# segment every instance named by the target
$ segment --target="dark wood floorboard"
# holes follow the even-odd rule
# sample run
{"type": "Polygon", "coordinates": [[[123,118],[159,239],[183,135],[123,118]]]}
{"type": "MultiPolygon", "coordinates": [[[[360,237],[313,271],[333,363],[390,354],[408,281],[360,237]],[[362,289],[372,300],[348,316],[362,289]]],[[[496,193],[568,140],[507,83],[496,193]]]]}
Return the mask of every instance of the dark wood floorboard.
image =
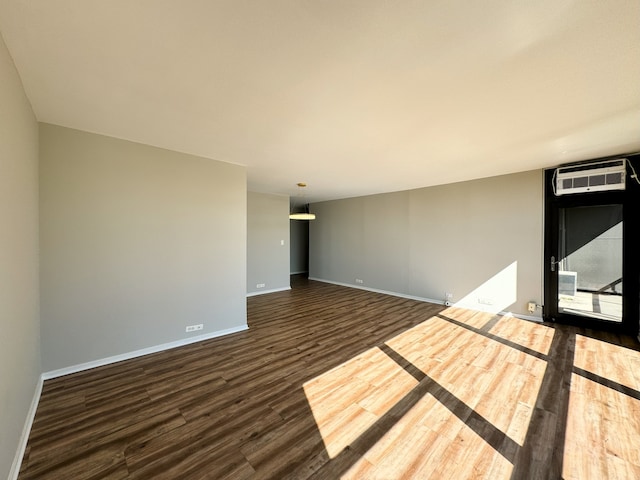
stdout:
{"type": "Polygon", "coordinates": [[[248,298],[249,330],[45,382],[20,472],[19,479],[356,479],[445,478],[530,479],[640,478],[640,351],[634,338],[564,326],[537,324],[513,318],[425,303],[311,281],[294,276],[291,291],[248,298]]]}

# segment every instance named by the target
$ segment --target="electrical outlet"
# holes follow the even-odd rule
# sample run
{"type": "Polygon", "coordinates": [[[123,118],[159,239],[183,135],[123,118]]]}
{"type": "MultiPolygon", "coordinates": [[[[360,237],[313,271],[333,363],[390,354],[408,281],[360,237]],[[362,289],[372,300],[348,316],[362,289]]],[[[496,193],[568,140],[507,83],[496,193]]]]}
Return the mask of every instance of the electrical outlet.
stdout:
{"type": "Polygon", "coordinates": [[[489,305],[493,305],[493,301],[491,298],[481,297],[482,298],[478,298],[477,301],[480,304],[489,305]]]}
{"type": "Polygon", "coordinates": [[[365,282],[361,279],[356,278],[355,281],[358,284],[362,284],[365,282]]]}
{"type": "Polygon", "coordinates": [[[445,298],[444,305],[448,307],[452,305],[452,301],[453,295],[451,292],[445,292],[445,298]]]}
{"type": "Polygon", "coordinates": [[[267,285],[264,283],[260,283],[256,285],[256,288],[263,288],[267,285]]]}
{"type": "Polygon", "coordinates": [[[203,324],[199,324],[195,325],[187,326],[185,330],[187,332],[191,332],[201,330],[203,329],[203,324]]]}

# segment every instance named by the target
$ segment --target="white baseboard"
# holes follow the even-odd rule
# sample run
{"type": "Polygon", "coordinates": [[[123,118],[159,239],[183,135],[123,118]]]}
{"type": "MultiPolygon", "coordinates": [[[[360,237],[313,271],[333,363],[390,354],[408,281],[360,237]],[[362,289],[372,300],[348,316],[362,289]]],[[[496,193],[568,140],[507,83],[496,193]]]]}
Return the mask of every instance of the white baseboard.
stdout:
{"type": "Polygon", "coordinates": [[[246,296],[248,297],[266,294],[279,292],[291,290],[290,286],[286,287],[276,289],[264,290],[263,290],[247,293],[246,296]]]}
{"type": "Polygon", "coordinates": [[[183,346],[226,335],[243,331],[249,329],[247,324],[230,328],[175,341],[146,348],[85,363],[71,366],[43,373],[42,376],[43,380],[47,380],[114,363],[183,346]]]}
{"type": "MultiPolygon", "coordinates": [[[[395,292],[372,288],[359,285],[339,282],[313,277],[309,277],[309,280],[311,280],[352,288],[404,298],[410,299],[418,301],[441,305],[445,305],[443,300],[438,300],[395,292]]],[[[538,317],[520,314],[515,314],[511,312],[501,311],[496,314],[504,316],[510,316],[539,323],[542,323],[542,319],[538,317]]],[[[466,305],[455,303],[451,305],[455,307],[465,308],[471,310],[478,310],[466,305]]]]}
{"type": "Polygon", "coordinates": [[[544,322],[542,318],[540,317],[527,315],[521,314],[510,314],[514,317],[538,323],[542,323],[544,322]]]}
{"type": "Polygon", "coordinates": [[[32,400],[23,429],[15,456],[9,473],[8,480],[17,480],[22,463],[28,440],[36,413],[41,395],[43,384],[43,376],[41,375],[37,382],[32,400]]]}
{"type": "Polygon", "coordinates": [[[300,271],[290,272],[290,275],[295,275],[308,273],[308,270],[302,270],[304,271],[300,271]]]}
{"type": "Polygon", "coordinates": [[[443,301],[422,297],[415,296],[406,294],[367,287],[361,285],[344,283],[335,281],[312,277],[309,277],[309,280],[312,280],[341,286],[363,290],[378,293],[389,295],[402,298],[410,299],[418,301],[431,303],[443,305],[445,303],[443,301]]]}

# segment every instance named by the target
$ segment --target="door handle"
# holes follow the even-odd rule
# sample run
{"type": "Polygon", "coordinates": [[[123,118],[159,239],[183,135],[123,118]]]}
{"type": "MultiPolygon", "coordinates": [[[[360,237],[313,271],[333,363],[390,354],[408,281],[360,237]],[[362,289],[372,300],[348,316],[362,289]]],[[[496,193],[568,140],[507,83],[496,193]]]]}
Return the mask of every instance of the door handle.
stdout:
{"type": "Polygon", "coordinates": [[[550,269],[551,267],[551,272],[555,272],[555,266],[557,262],[555,260],[555,256],[551,256],[551,262],[550,269]]]}

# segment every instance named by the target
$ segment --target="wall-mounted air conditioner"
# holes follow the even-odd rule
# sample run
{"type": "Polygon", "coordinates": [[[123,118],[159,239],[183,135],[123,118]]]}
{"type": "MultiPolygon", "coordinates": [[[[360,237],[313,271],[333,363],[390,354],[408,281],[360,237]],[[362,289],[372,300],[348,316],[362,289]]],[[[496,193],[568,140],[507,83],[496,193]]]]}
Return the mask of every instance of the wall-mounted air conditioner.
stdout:
{"type": "Polygon", "coordinates": [[[556,195],[614,190],[625,190],[626,158],[618,159],[565,167],[560,167],[556,169],[555,190],[556,195]]]}

